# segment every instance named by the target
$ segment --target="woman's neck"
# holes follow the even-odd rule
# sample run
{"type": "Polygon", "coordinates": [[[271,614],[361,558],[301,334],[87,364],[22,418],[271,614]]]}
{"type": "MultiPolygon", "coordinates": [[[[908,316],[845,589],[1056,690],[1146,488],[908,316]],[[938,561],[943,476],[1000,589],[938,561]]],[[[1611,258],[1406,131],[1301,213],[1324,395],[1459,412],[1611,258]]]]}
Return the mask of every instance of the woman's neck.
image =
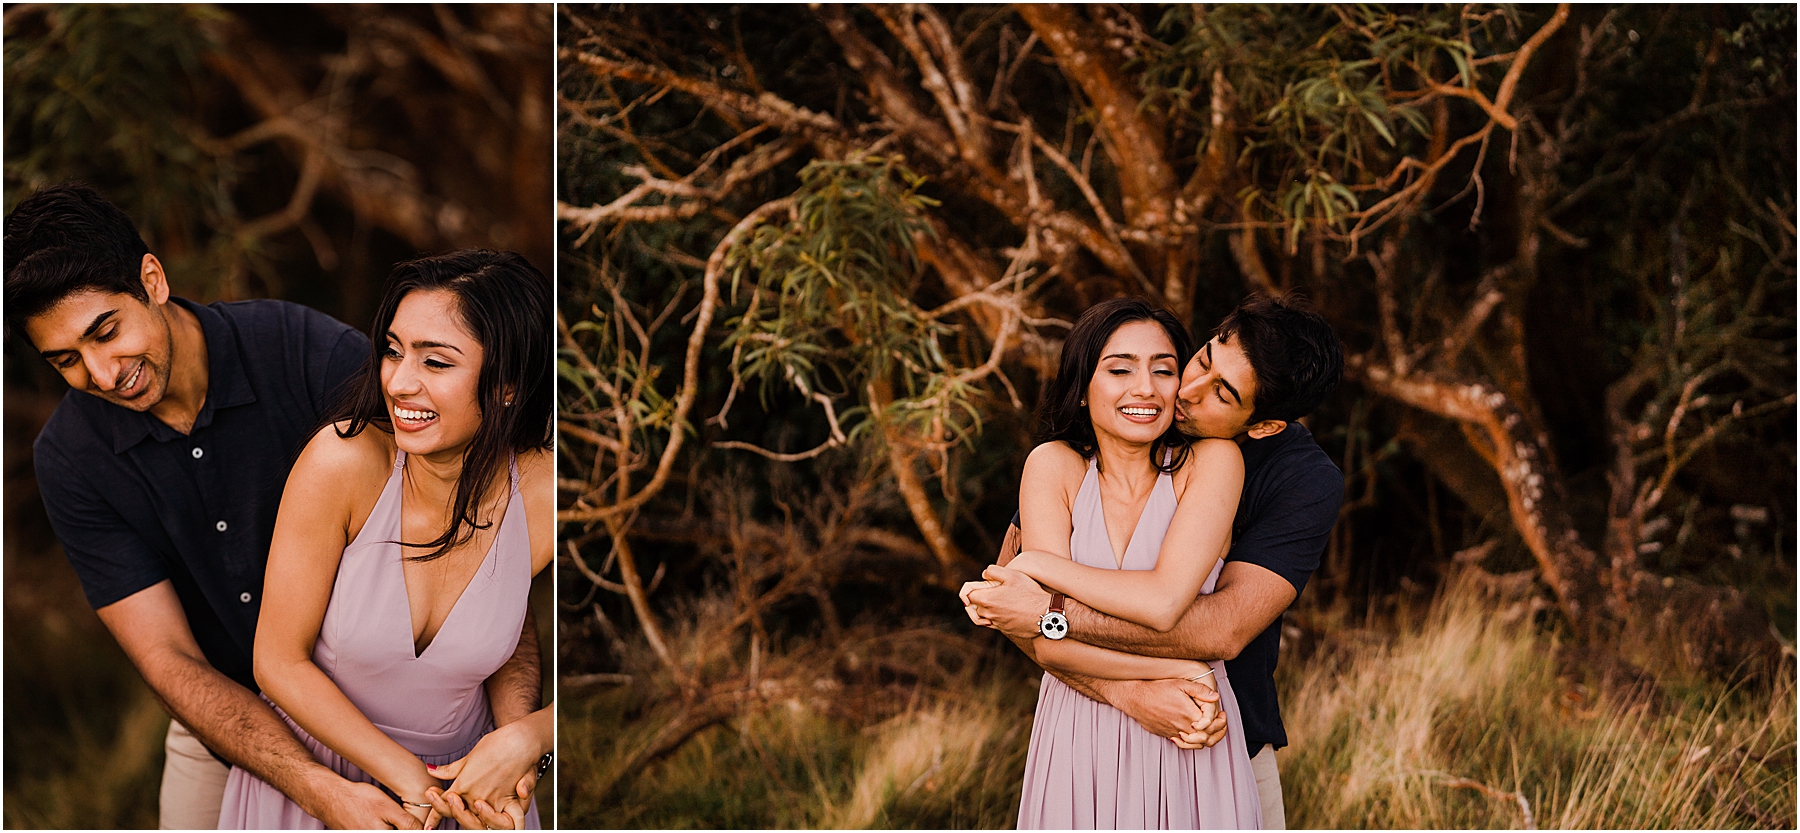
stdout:
{"type": "Polygon", "coordinates": [[[1096,445],[1101,479],[1123,486],[1130,492],[1134,494],[1153,486],[1159,472],[1152,458],[1156,443],[1139,443],[1128,441],[1113,435],[1096,432],[1096,445]]]}
{"type": "Polygon", "coordinates": [[[405,468],[403,483],[409,497],[417,501],[416,505],[442,505],[447,517],[454,502],[455,491],[464,468],[466,446],[455,450],[430,454],[407,454],[404,463],[405,468]]]}

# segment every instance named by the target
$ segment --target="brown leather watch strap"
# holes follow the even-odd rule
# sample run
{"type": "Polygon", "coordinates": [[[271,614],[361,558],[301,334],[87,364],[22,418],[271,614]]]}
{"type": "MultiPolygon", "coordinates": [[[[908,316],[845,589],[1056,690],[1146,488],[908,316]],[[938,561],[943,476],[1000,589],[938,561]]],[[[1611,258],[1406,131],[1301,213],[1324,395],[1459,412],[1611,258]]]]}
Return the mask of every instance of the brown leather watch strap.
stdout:
{"type": "Polygon", "coordinates": [[[1059,593],[1053,593],[1049,608],[1049,612],[1056,613],[1064,613],[1066,599],[1065,594],[1059,593]]]}

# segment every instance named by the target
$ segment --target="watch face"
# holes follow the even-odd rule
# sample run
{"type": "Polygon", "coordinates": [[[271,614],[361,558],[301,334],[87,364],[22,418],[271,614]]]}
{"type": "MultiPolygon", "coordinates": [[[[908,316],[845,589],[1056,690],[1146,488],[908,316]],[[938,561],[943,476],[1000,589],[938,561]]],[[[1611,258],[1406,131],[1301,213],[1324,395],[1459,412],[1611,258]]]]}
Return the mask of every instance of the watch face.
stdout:
{"type": "Polygon", "coordinates": [[[1039,625],[1040,633],[1048,639],[1057,640],[1064,638],[1068,634],[1069,626],[1066,617],[1061,612],[1050,612],[1043,615],[1040,619],[1039,625]]]}

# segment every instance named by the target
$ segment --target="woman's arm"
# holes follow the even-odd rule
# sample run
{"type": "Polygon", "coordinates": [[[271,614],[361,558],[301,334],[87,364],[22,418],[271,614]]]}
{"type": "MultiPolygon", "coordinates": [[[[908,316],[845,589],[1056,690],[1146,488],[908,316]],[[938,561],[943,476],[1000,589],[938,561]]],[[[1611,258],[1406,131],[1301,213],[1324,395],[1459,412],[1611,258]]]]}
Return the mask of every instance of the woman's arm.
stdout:
{"type": "Polygon", "coordinates": [[[1207,439],[1196,442],[1186,466],[1176,475],[1178,506],[1162,543],[1154,570],[1119,570],[1095,568],[1074,563],[1067,557],[1066,535],[1062,552],[1035,547],[1027,525],[1025,550],[1008,565],[1031,576],[1046,587],[1078,598],[1083,604],[1113,616],[1165,632],[1174,627],[1197,596],[1211,570],[1226,550],[1243,480],[1242,456],[1235,443],[1228,440],[1207,439]]]}
{"type": "MultiPolygon", "coordinates": [[[[351,439],[339,438],[329,425],[314,436],[295,464],[285,487],[268,557],[263,602],[253,650],[255,676],[264,693],[307,732],[408,802],[426,803],[426,788],[440,785],[416,756],[378,729],[313,661],[312,654],[333,588],[337,570],[358,510],[357,498],[379,488],[390,468],[381,442],[368,431],[351,439]]],[[[409,806],[407,811],[423,819],[424,810],[409,806]]]]}
{"type": "Polygon", "coordinates": [[[1186,679],[1205,674],[1210,667],[1200,661],[1141,656],[1090,645],[1071,638],[1056,640],[1039,637],[1031,640],[1028,652],[1040,666],[1099,679],[1119,680],[1186,679]]]}

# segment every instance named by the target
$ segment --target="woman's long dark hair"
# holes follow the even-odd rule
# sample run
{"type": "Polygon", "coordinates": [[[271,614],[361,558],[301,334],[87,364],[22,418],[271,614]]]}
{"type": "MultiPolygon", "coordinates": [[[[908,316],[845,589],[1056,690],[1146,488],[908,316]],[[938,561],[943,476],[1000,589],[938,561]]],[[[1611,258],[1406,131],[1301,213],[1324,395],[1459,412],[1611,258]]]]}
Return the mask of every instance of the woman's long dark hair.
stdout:
{"type": "MultiPolygon", "coordinates": [[[[1108,340],[1123,325],[1137,321],[1152,321],[1164,329],[1174,347],[1178,368],[1184,368],[1194,352],[1193,340],[1184,326],[1168,311],[1139,298],[1120,298],[1096,304],[1082,314],[1064,340],[1058,372],[1039,408],[1040,432],[1038,442],[1063,441],[1085,458],[1093,458],[1097,453],[1097,439],[1088,410],[1082,403],[1108,340]]],[[[1187,459],[1190,441],[1172,424],[1154,443],[1152,459],[1158,470],[1167,473],[1176,471],[1187,459]]]]}
{"type": "Polygon", "coordinates": [[[381,365],[388,332],[402,298],[413,291],[442,290],[454,294],[463,323],[483,347],[483,360],[476,384],[481,421],[465,452],[448,529],[431,541],[400,545],[431,550],[410,560],[436,560],[492,523],[480,523],[477,514],[498,471],[507,466],[509,454],[551,447],[553,399],[552,371],[551,286],[549,279],[517,253],[488,250],[460,250],[404,262],[395,267],[369,333],[372,355],[327,424],[349,421],[337,434],[349,439],[371,425],[391,434],[393,430],[381,379],[381,365]]]}

